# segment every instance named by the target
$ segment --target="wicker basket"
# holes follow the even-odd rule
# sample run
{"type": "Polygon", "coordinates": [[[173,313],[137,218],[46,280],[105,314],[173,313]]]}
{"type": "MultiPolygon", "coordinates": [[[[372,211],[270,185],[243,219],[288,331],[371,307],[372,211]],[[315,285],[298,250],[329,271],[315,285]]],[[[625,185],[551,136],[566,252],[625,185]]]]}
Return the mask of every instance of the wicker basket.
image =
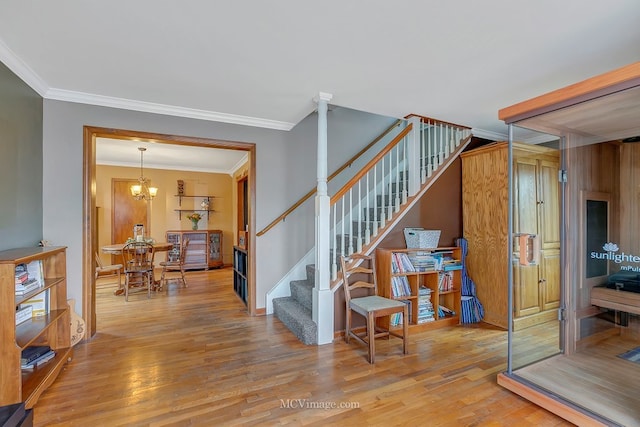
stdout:
{"type": "Polygon", "coordinates": [[[420,228],[404,228],[404,234],[407,248],[411,249],[430,248],[434,248],[438,247],[441,230],[427,230],[420,228]]]}

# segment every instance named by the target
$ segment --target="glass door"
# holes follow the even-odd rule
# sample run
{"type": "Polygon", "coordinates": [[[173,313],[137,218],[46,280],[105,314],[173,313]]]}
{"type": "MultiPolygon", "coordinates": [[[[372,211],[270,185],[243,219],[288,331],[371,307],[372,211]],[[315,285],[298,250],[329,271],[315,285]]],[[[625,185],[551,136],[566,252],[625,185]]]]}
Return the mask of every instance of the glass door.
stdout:
{"type": "Polygon", "coordinates": [[[509,313],[511,317],[509,324],[511,352],[510,365],[512,369],[526,366],[559,353],[561,348],[561,332],[562,323],[559,319],[562,298],[560,265],[561,243],[561,182],[559,182],[561,158],[558,137],[547,135],[536,135],[533,140],[544,142],[536,144],[524,143],[511,140],[509,145],[511,170],[510,177],[511,237],[510,308],[509,313]]]}

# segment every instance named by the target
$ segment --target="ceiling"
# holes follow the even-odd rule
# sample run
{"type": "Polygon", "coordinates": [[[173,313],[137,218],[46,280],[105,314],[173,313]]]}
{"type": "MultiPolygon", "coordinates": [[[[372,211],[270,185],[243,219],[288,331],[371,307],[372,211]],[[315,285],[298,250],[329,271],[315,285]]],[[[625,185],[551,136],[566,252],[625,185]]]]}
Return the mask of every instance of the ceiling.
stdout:
{"type": "Polygon", "coordinates": [[[143,165],[145,169],[158,169],[188,171],[211,173],[220,173],[232,175],[238,169],[248,160],[248,152],[240,150],[228,150],[204,147],[187,146],[147,141],[138,141],[134,144],[128,140],[101,138],[96,138],[96,164],[139,168],[141,164],[141,154],[138,147],[146,148],[143,154],[143,165]]]}
{"type": "MultiPolygon", "coordinates": [[[[398,118],[413,113],[472,127],[475,135],[492,139],[506,138],[507,128],[497,117],[498,109],[640,60],[640,2],[636,0],[542,0],[525,2],[508,0],[455,0],[355,1],[333,0],[307,2],[296,0],[236,2],[137,0],[41,2],[3,0],[0,6],[0,60],[46,99],[56,99],[269,128],[288,130],[314,110],[313,97],[322,92],[332,95],[331,104],[398,118]]],[[[149,165],[153,164],[152,149],[148,149],[149,165]]],[[[139,159],[137,150],[126,158],[139,159]]]]}

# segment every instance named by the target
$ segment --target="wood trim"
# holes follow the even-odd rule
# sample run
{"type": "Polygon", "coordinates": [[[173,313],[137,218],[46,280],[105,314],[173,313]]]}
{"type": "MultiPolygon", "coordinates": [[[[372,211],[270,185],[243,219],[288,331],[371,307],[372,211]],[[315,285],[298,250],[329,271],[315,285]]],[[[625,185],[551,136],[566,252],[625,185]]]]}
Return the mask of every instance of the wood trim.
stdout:
{"type": "MultiPolygon", "coordinates": [[[[250,231],[254,229],[256,220],[254,207],[256,198],[255,186],[256,148],[255,143],[229,141],[207,138],[172,135],[102,127],[84,126],[83,133],[83,242],[82,303],[83,317],[87,326],[87,333],[85,339],[91,338],[96,332],[95,291],[95,279],[93,267],[93,254],[98,250],[96,204],[95,186],[96,176],[95,154],[97,137],[104,137],[131,141],[135,143],[140,140],[144,140],[167,144],[225,149],[239,150],[248,152],[249,171],[248,169],[249,189],[248,207],[250,231]]],[[[255,250],[255,234],[250,232],[248,237],[249,241],[249,268],[247,309],[251,316],[256,316],[256,306],[255,273],[256,269],[255,250]]]]}
{"type": "Polygon", "coordinates": [[[636,62],[617,69],[556,90],[530,99],[499,110],[498,118],[508,123],[514,122],[557,109],[589,100],[632,87],[640,85],[640,62],[636,62]]]}
{"type": "Polygon", "coordinates": [[[333,196],[331,198],[330,205],[332,205],[344,195],[364,176],[372,169],[375,164],[381,159],[403,138],[412,130],[413,126],[410,124],[401,132],[381,151],[372,159],[333,196]]]}
{"type": "Polygon", "coordinates": [[[82,227],[83,233],[82,263],[83,267],[82,272],[82,316],[86,325],[86,331],[83,340],[90,339],[96,332],[96,312],[95,308],[96,302],[94,266],[93,255],[98,248],[96,199],[95,187],[96,179],[96,161],[95,157],[96,145],[96,135],[92,128],[85,126],[83,130],[83,207],[84,219],[82,227]]]}
{"type": "Polygon", "coordinates": [[[443,125],[457,127],[463,129],[473,129],[470,127],[461,125],[436,119],[416,114],[410,114],[406,116],[405,115],[405,119],[409,119],[412,117],[416,117],[420,118],[423,123],[441,124],[443,125]]]}
{"type": "MultiPolygon", "coordinates": [[[[327,181],[330,181],[345,169],[349,167],[361,156],[391,131],[402,123],[402,120],[397,120],[381,134],[346,162],[328,177],[327,181]]],[[[317,188],[313,188],[296,202],[288,209],[274,220],[266,227],[257,233],[257,236],[261,236],[277,225],[279,223],[284,220],[287,216],[295,210],[303,203],[310,198],[317,192],[317,188]]]]}
{"type": "Polygon", "coordinates": [[[497,377],[497,383],[508,390],[553,413],[577,425],[585,427],[596,426],[605,426],[607,425],[581,411],[578,410],[547,394],[545,394],[509,376],[505,373],[500,373],[497,377]]]}

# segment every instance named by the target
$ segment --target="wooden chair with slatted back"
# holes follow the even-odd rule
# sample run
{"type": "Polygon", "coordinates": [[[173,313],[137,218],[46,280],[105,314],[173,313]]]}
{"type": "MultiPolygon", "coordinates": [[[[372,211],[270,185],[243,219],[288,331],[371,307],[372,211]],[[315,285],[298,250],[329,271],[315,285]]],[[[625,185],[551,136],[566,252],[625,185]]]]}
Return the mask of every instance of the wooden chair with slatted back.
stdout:
{"type": "Polygon", "coordinates": [[[104,265],[98,253],[96,251],[95,256],[96,263],[95,276],[96,280],[103,277],[117,276],[118,289],[121,285],[121,275],[123,268],[123,264],[104,265]]]}
{"type": "Polygon", "coordinates": [[[125,277],[125,301],[128,301],[128,297],[131,289],[143,289],[147,291],[147,297],[151,298],[151,291],[154,286],[153,271],[153,245],[146,242],[132,242],[126,244],[122,251],[123,262],[125,277]]]}
{"type": "Polygon", "coordinates": [[[184,263],[189,243],[189,239],[185,238],[182,243],[180,250],[179,255],[177,260],[169,260],[164,261],[159,264],[162,268],[162,271],[160,281],[160,289],[166,286],[168,291],[168,282],[169,278],[166,277],[166,273],[180,271],[180,279],[183,285],[186,289],[187,285],[185,277],[184,263]]]}
{"type": "Polygon", "coordinates": [[[343,286],[345,294],[346,314],[345,340],[348,344],[351,337],[368,346],[368,360],[371,364],[375,363],[375,338],[395,336],[403,339],[403,353],[408,354],[407,342],[408,338],[408,306],[403,302],[383,297],[377,295],[376,270],[374,257],[358,254],[354,254],[348,257],[341,256],[341,265],[344,282],[343,286]],[[383,328],[376,325],[376,319],[380,317],[389,316],[395,313],[402,313],[402,335],[390,328],[383,328]],[[366,333],[357,332],[352,326],[352,311],[366,318],[366,333]],[[359,297],[352,297],[352,291],[360,288],[366,289],[371,295],[359,297]],[[364,276],[370,279],[356,280],[355,276],[364,276]]]}

